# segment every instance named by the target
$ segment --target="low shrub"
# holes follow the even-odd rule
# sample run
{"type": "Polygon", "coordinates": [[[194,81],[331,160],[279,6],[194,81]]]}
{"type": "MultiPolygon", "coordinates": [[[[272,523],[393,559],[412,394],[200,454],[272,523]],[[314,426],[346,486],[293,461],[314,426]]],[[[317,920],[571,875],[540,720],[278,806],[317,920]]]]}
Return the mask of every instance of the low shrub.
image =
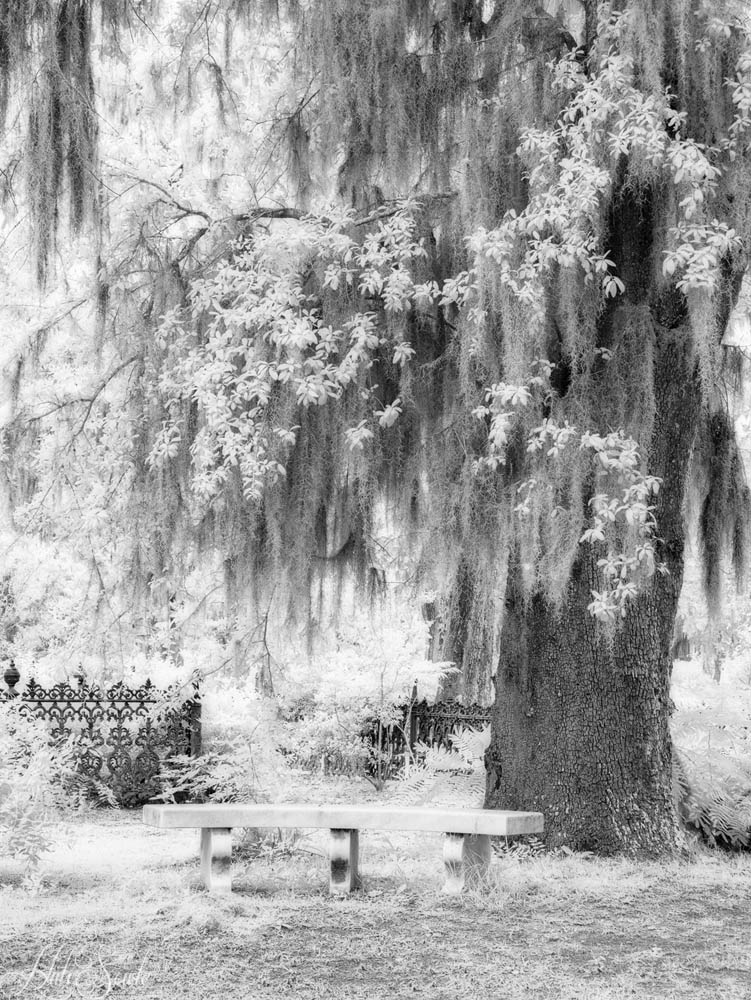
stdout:
{"type": "Polygon", "coordinates": [[[43,721],[25,716],[18,701],[0,702],[0,829],[3,833],[6,854],[23,861],[28,872],[37,866],[42,855],[54,845],[59,822],[66,813],[101,803],[115,805],[113,793],[99,782],[81,774],[78,768],[78,749],[74,737],[51,742],[49,732],[43,721]]]}
{"type": "Polygon", "coordinates": [[[184,754],[171,756],[161,763],[159,776],[163,791],[154,798],[169,801],[271,801],[283,794],[287,769],[283,753],[278,748],[283,742],[284,728],[275,702],[258,694],[252,686],[228,679],[215,679],[211,689],[204,692],[203,703],[204,728],[201,754],[194,757],[184,754]]]}
{"type": "Polygon", "coordinates": [[[374,750],[373,745],[362,732],[368,720],[365,711],[346,711],[334,713],[316,705],[307,705],[302,715],[295,706],[295,717],[285,721],[282,750],[289,765],[309,771],[319,771],[323,774],[354,775],[365,775],[374,750]]]}
{"type": "Polygon", "coordinates": [[[394,599],[340,623],[328,635],[320,650],[311,655],[304,651],[289,657],[283,667],[279,690],[283,713],[287,723],[282,745],[290,760],[298,766],[325,772],[366,776],[379,790],[395,771],[394,764],[379,738],[379,730],[403,723],[402,706],[410,701],[413,685],[417,684],[424,695],[435,695],[441,676],[453,669],[450,663],[426,660],[428,625],[422,618],[409,614],[407,605],[394,599]]]}

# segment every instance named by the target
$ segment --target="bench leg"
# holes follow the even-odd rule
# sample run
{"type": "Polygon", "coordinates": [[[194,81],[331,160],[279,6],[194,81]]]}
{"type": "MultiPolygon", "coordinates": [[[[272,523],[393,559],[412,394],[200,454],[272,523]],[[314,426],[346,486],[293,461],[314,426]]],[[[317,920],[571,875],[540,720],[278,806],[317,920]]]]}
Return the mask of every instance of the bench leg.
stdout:
{"type": "Polygon", "coordinates": [[[446,876],[443,891],[449,894],[460,894],[467,881],[481,880],[487,873],[491,857],[490,837],[486,835],[476,835],[448,833],[445,835],[443,852],[446,876]]]}
{"type": "Polygon", "coordinates": [[[202,828],[200,846],[201,872],[203,883],[209,892],[225,894],[231,892],[231,829],[225,828],[202,828]]]}
{"type": "Polygon", "coordinates": [[[329,850],[330,864],[330,893],[345,894],[361,886],[359,871],[359,831],[347,829],[331,829],[329,850]]]}

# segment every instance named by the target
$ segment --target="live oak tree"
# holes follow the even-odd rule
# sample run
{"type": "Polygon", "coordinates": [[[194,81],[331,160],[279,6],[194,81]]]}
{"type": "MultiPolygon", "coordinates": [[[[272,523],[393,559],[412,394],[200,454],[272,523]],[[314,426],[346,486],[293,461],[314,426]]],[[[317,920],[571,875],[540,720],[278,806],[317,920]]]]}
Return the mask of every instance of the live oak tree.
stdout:
{"type": "Polygon", "coordinates": [[[9,95],[32,66],[26,171],[39,277],[52,281],[61,199],[68,198],[73,231],[90,225],[105,373],[83,397],[58,401],[74,432],[52,431],[28,512],[74,453],[89,482],[103,483],[102,518],[86,525],[90,546],[127,554],[127,580],[185,575],[201,550],[222,560],[237,609],[275,599],[280,616],[311,617],[329,569],[368,584],[384,573],[384,538],[394,538],[401,574],[436,592],[470,694],[482,687],[482,664],[497,656],[486,804],[544,812],[549,843],[605,851],[669,851],[677,837],[669,724],[670,646],[682,576],[686,514],[693,501],[704,542],[706,591],[715,600],[725,551],[742,567],[748,499],[728,408],[732,361],[722,343],[743,278],[749,232],[751,75],[748,15],[743,5],[647,0],[538,4],[465,0],[317,0],[272,4],[220,0],[180,5],[73,0],[41,5],[28,1],[0,6],[0,59],[9,95]],[[116,160],[104,123],[119,112],[124,133],[153,158],[152,174],[116,160]],[[138,45],[149,54],[140,93],[111,86],[112,66],[135,65],[138,45]],[[201,150],[177,149],[180,118],[202,108],[201,150]],[[149,31],[169,39],[173,61],[149,48],[149,31]],[[161,134],[164,156],[148,147],[161,134]]]}

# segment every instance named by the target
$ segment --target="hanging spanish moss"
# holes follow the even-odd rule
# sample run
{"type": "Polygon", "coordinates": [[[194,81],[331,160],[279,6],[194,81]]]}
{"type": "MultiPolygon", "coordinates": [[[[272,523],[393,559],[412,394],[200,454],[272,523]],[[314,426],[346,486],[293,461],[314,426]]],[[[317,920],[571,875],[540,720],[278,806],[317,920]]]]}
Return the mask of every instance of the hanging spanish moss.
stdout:
{"type": "MultiPolygon", "coordinates": [[[[165,405],[146,387],[147,454],[164,419],[176,427],[172,461],[151,472],[165,511],[166,534],[153,551],[179,553],[186,533],[224,556],[237,600],[268,601],[267,587],[282,595],[283,613],[304,622],[318,618],[321,571],[348,574],[366,582],[381,566],[378,525],[385,520],[411,554],[413,581],[436,591],[461,645],[497,648],[510,558],[527,592],[562,607],[580,554],[596,481],[589,452],[569,446],[560,459],[530,458],[529,437],[540,427],[621,432],[636,443],[646,469],[658,461],[659,361],[674,346],[700,389],[707,426],[716,421],[722,395],[719,341],[727,319],[724,291],[708,283],[683,291],[663,265],[686,205],[679,200],[698,190],[693,224],[703,233],[715,215],[744,233],[749,202],[746,156],[739,154],[716,173],[685,184],[698,144],[721,146],[739,115],[729,86],[746,43],[737,29],[717,43],[706,11],[682,0],[626,5],[623,17],[606,3],[570,19],[524,4],[330,2],[281,6],[278,17],[295,25],[300,93],[306,93],[284,131],[303,208],[322,165],[336,172],[338,197],[363,217],[409,195],[417,199],[416,222],[427,256],[411,263],[414,281],[442,286],[460,271],[473,269],[474,292],[454,305],[425,302],[400,319],[402,337],[415,353],[409,365],[394,364],[388,343],[374,351],[370,366],[332,405],[303,408],[280,384],[273,389],[265,418],[267,427],[296,428],[292,443],[272,453],[285,471],[261,497],[247,494],[239,460],[210,504],[195,501],[196,472],[206,415],[195,401],[165,405]],[[482,472],[488,427],[473,416],[494,383],[525,387],[541,363],[549,367],[548,382],[516,416],[500,468],[482,472]],[[402,416],[392,425],[375,427],[368,447],[353,454],[346,432],[372,418],[373,392],[381,409],[399,401],[402,416]],[[525,254],[538,238],[557,258],[535,274],[536,307],[524,300],[523,268],[539,265],[525,254]],[[606,293],[574,252],[585,237],[591,256],[609,260],[619,283],[606,293]],[[603,146],[587,116],[597,101],[606,109],[620,148],[603,146]],[[538,233],[513,226],[526,213],[536,213],[538,233]],[[479,249],[464,238],[480,226],[487,235],[479,249]],[[557,59],[562,82],[555,83],[548,66],[557,59]]],[[[713,496],[703,501],[707,588],[714,593],[719,561],[729,545],[741,556],[742,531],[720,531],[721,511],[739,514],[747,501],[728,445],[710,460],[723,463],[723,473],[706,477],[713,496]]],[[[350,289],[328,289],[313,255],[305,261],[303,289],[325,325],[337,330],[357,308],[373,308],[350,289]]],[[[731,238],[706,267],[736,277],[744,264],[731,238]]],[[[243,328],[221,334],[243,366],[260,349],[262,329],[248,349],[243,328]]],[[[195,351],[210,351],[207,312],[193,331],[195,351]]],[[[395,320],[380,312],[377,320],[393,335],[395,320]]],[[[671,568],[679,585],[682,561],[676,557],[671,568]]]]}
{"type": "Polygon", "coordinates": [[[31,48],[31,30],[34,23],[43,15],[46,4],[41,0],[3,0],[0,4],[0,118],[4,120],[8,107],[8,103],[14,74],[19,63],[30,56],[31,48]]]}
{"type": "MultiPolygon", "coordinates": [[[[419,351],[416,364],[390,390],[409,403],[399,435],[378,456],[376,496],[386,483],[398,491],[402,511],[416,518],[451,596],[452,567],[461,565],[456,552],[468,550],[477,576],[502,578],[511,535],[520,539],[529,588],[540,588],[554,601],[562,599],[586,522],[590,472],[585,455],[535,468],[536,487],[523,526],[511,515],[525,471],[524,436],[543,417],[584,427],[621,428],[650,456],[656,411],[654,357],[658,342],[674,329],[693,352],[707,407],[714,409],[719,374],[718,297],[711,291],[684,296],[660,276],[668,231],[680,218],[671,183],[646,150],[634,145],[629,155],[587,153],[587,165],[608,175],[598,193],[600,210],[582,218],[626,285],[623,299],[606,299],[575,265],[553,267],[546,281],[546,319],[540,323],[499,280],[493,263],[478,261],[478,298],[485,317],[479,325],[459,309],[448,327],[441,309],[421,316],[409,338],[419,351]],[[551,389],[542,409],[522,414],[516,452],[509,446],[506,465],[495,481],[480,480],[469,471],[483,447],[482,436],[465,415],[482,402],[484,389],[495,380],[523,383],[540,357],[552,363],[551,389]]],[[[733,77],[745,42],[740,30],[719,42],[711,36],[707,10],[676,0],[634,5],[611,33],[609,5],[599,4],[599,23],[591,16],[564,23],[553,14],[521,4],[308,4],[296,13],[305,39],[301,70],[315,69],[320,90],[318,121],[324,148],[345,135],[338,167],[339,189],[344,200],[363,210],[396,196],[454,188],[456,197],[438,212],[428,208],[425,223],[430,253],[425,275],[439,283],[471,262],[461,237],[474,226],[497,227],[507,211],[521,212],[530,200],[529,177],[536,161],[518,154],[523,129],[550,129],[565,106],[567,91],[554,88],[546,65],[568,55],[572,72],[584,67],[583,81],[608,102],[620,97],[597,67],[614,44],[624,60],[621,86],[637,88],[641,100],[664,103],[665,87],[670,88],[669,109],[682,116],[679,135],[710,146],[726,138],[737,110],[725,80],[733,77]]],[[[699,222],[716,212],[744,227],[749,195],[740,161],[724,171],[699,222]]],[[[743,267],[741,258],[729,248],[721,264],[735,274],[743,267]]]]}
{"type": "Polygon", "coordinates": [[[742,460],[731,421],[725,413],[717,412],[707,419],[699,434],[695,461],[703,468],[705,493],[699,516],[699,536],[702,548],[705,592],[708,596],[710,613],[716,616],[722,593],[721,585],[724,554],[729,554],[740,583],[745,569],[749,527],[749,493],[742,460]]]}
{"type": "Polygon", "coordinates": [[[7,126],[20,116],[28,115],[25,164],[29,202],[39,281],[43,282],[54,249],[57,230],[63,222],[77,233],[85,223],[98,224],[99,173],[97,162],[97,102],[92,67],[92,33],[95,22],[112,38],[121,25],[144,4],[135,5],[119,0],[4,0],[0,5],[0,118],[7,126]],[[65,219],[59,215],[62,201],[68,206],[65,219]]]}
{"type": "MultiPolygon", "coordinates": [[[[308,622],[323,615],[321,574],[333,577],[332,592],[345,594],[350,574],[365,586],[384,571],[383,537],[398,537],[411,583],[431,590],[469,660],[479,647],[498,649],[508,576],[517,574],[525,597],[564,607],[597,490],[614,487],[565,428],[605,436],[618,432],[635,442],[645,474],[659,463],[664,359],[672,349],[703,402],[694,433],[712,468],[701,500],[709,591],[728,545],[741,555],[742,531],[720,529],[725,511],[739,527],[746,498],[730,438],[716,430],[724,418],[720,342],[747,235],[750,195],[742,109],[732,94],[748,39],[736,23],[719,38],[712,8],[688,0],[541,5],[443,0],[336,0],[278,3],[237,0],[221,5],[223,66],[183,62],[173,81],[154,69],[156,100],[186,113],[208,80],[222,129],[232,115],[223,73],[244,56],[228,29],[241,11],[254,38],[273,31],[295,41],[290,98],[272,134],[287,168],[289,205],[264,219],[252,211],[187,239],[181,251],[150,233],[125,265],[145,278],[129,304],[102,285],[99,308],[114,315],[122,356],[138,355],[127,406],[138,436],[134,454],[134,579],[186,570],[197,548],[215,552],[226,566],[233,603],[265,604],[273,590],[285,616],[308,622]],[[413,297],[401,313],[387,311],[382,295],[325,279],[332,261],[314,240],[279,244],[299,269],[298,300],[284,303],[302,321],[312,311],[319,330],[342,331],[354,313],[370,313],[381,338],[349,382],[322,404],[301,404],[291,383],[276,377],[264,397],[227,391],[254,367],[288,360],[307,376],[321,360],[313,340],[288,353],[270,340],[273,323],[216,319],[248,303],[246,254],[268,233],[291,232],[302,212],[338,201],[354,213],[340,230],[360,249],[403,199],[411,199],[409,210],[423,253],[390,268],[440,292],[413,297]],[[486,463],[495,416],[487,392],[500,384],[516,400],[497,466],[486,463]],[[269,468],[281,466],[262,490],[249,489],[244,467],[259,441],[269,468]],[[211,436],[217,413],[239,425],[253,412],[258,437],[211,436]],[[225,351],[233,357],[222,383],[199,368],[201,356],[221,365],[225,351]],[[229,291],[202,301],[200,287],[230,275],[229,291]],[[369,435],[352,448],[351,430],[360,427],[369,435]],[[373,419],[396,405],[399,419],[373,419]],[[446,292],[465,273],[465,291],[446,292]],[[158,515],[143,514],[157,497],[158,515]],[[611,140],[598,133],[598,113],[611,140]]],[[[42,67],[30,103],[28,170],[41,277],[49,261],[64,199],[73,229],[97,215],[97,125],[92,58],[92,23],[108,36],[135,14],[133,4],[63,0],[53,5],[0,3],[0,77],[12,76],[14,54],[33,50],[42,67]]],[[[269,269],[286,282],[281,250],[271,247],[269,269]]],[[[344,360],[345,339],[330,356],[344,360]]]]}
{"type": "Polygon", "coordinates": [[[39,278],[43,280],[54,245],[58,222],[59,204],[64,190],[69,204],[69,222],[73,231],[78,231],[85,219],[94,219],[97,193],[96,152],[97,130],[94,87],[91,66],[91,10],[89,0],[64,0],[58,6],[55,20],[43,45],[40,78],[32,90],[28,137],[28,180],[30,207],[34,223],[39,278]]]}

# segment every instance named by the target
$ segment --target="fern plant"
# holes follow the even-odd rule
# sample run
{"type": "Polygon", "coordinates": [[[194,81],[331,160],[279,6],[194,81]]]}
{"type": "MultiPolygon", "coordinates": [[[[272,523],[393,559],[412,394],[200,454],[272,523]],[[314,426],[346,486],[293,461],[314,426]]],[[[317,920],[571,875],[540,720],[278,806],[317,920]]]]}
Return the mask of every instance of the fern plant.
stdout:
{"type": "Polygon", "coordinates": [[[679,814],[687,825],[696,829],[709,844],[727,846],[733,848],[749,848],[751,844],[751,754],[741,757],[704,746],[691,752],[684,750],[675,752],[674,783],[679,814]]]}
{"type": "MultiPolygon", "coordinates": [[[[493,843],[494,850],[499,856],[517,861],[529,861],[547,854],[548,850],[544,842],[538,837],[532,835],[528,836],[516,837],[512,839],[506,838],[497,838],[493,843]]],[[[566,852],[559,849],[558,853],[566,857],[566,852]]],[[[581,856],[588,852],[578,852],[576,856],[581,856]]],[[[569,848],[569,854],[574,854],[569,848]]]]}
{"type": "Polygon", "coordinates": [[[284,766],[280,756],[276,751],[260,747],[258,743],[246,736],[236,736],[223,744],[209,749],[198,757],[176,755],[163,762],[160,772],[164,790],[156,798],[168,801],[214,801],[221,802],[244,801],[256,802],[269,801],[278,785],[279,769],[284,766]]]}
{"type": "Polygon", "coordinates": [[[415,760],[406,766],[401,777],[397,779],[395,800],[411,804],[461,805],[478,807],[482,805],[485,788],[485,775],[484,754],[490,742],[490,726],[488,724],[479,729],[468,727],[459,729],[450,736],[451,748],[435,747],[419,742],[416,747],[415,760]]]}
{"type": "MultiPolygon", "coordinates": [[[[277,728],[267,725],[227,736],[208,747],[200,756],[177,755],[162,762],[160,775],[163,791],[154,798],[167,801],[220,802],[267,802],[283,798],[290,788],[290,770],[283,754],[276,746],[277,728]]],[[[247,829],[243,830],[236,844],[240,857],[266,856],[290,849],[300,835],[298,831],[247,829]]]]}
{"type": "Polygon", "coordinates": [[[731,669],[719,684],[702,673],[698,664],[682,664],[674,673],[672,690],[676,708],[672,721],[674,753],[674,795],[677,811],[686,825],[695,830],[709,843],[740,849],[751,847],[751,684],[746,676],[734,676],[731,669]]]}

